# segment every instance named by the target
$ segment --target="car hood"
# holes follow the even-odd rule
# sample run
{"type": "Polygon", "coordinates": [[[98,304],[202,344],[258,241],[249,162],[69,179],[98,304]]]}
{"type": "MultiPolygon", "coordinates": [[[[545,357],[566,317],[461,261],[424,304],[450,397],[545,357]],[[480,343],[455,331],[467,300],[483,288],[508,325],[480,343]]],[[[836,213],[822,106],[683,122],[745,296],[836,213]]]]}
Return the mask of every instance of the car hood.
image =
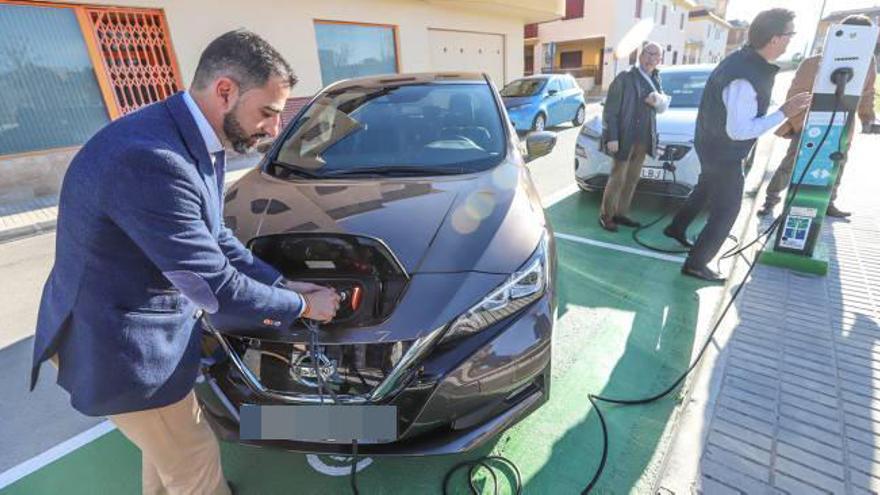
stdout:
{"type": "Polygon", "coordinates": [[[697,113],[697,108],[670,108],[661,114],[657,114],[657,126],[659,135],[661,141],[681,141],[688,142],[692,141],[695,133],[695,129],[697,113]]]}
{"type": "Polygon", "coordinates": [[[505,108],[509,108],[533,103],[536,98],[533,96],[526,96],[524,97],[502,97],[505,108]]]}
{"type": "Polygon", "coordinates": [[[256,168],[232,186],[226,196],[224,221],[244,243],[257,236],[293,232],[345,233],[373,237],[384,241],[401,262],[408,274],[477,271],[487,273],[512,273],[527,259],[538,243],[545,220],[542,208],[524,167],[507,161],[490,171],[465,175],[424,178],[387,178],[280,181],[256,168]]]}

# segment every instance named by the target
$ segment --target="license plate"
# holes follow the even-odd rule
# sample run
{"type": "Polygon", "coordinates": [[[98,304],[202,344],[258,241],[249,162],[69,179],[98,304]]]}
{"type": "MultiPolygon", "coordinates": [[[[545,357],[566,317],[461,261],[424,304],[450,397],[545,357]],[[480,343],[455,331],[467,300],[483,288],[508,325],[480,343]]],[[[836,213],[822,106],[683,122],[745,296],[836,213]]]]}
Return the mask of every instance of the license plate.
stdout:
{"type": "Polygon", "coordinates": [[[660,180],[664,180],[664,169],[660,167],[643,167],[641,171],[641,178],[645,179],[660,180]]]}
{"type": "Polygon", "coordinates": [[[282,440],[339,443],[351,443],[354,439],[361,443],[385,443],[397,440],[397,407],[376,405],[259,405],[243,404],[240,411],[240,438],[244,440],[282,440]]]}

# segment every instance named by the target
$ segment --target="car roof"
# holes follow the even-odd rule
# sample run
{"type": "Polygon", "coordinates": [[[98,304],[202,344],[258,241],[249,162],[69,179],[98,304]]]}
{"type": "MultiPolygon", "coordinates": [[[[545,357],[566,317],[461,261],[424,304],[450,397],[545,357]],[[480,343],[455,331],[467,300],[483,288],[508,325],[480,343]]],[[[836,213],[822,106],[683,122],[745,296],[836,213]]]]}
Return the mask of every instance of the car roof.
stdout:
{"type": "Polygon", "coordinates": [[[451,71],[447,72],[436,72],[389,74],[355,78],[338,81],[325,88],[325,91],[332,90],[336,91],[354,88],[376,88],[388,86],[434,83],[474,83],[487,84],[487,77],[484,73],[472,72],[451,71]]]}
{"type": "Polygon", "coordinates": [[[688,64],[686,65],[682,65],[660,66],[659,69],[661,76],[665,73],[710,73],[718,64],[688,64]]]}

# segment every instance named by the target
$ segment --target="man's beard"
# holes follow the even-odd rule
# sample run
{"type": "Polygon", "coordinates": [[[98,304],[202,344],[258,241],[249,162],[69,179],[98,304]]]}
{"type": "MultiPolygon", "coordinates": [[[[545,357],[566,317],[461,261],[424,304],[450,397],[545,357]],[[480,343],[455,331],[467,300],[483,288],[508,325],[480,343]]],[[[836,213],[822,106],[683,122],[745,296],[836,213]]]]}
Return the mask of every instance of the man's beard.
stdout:
{"type": "Polygon", "coordinates": [[[266,133],[258,133],[249,135],[242,127],[236,115],[237,105],[224,116],[223,125],[224,134],[234,150],[239,153],[244,154],[252,151],[261,138],[265,137],[266,133]]]}

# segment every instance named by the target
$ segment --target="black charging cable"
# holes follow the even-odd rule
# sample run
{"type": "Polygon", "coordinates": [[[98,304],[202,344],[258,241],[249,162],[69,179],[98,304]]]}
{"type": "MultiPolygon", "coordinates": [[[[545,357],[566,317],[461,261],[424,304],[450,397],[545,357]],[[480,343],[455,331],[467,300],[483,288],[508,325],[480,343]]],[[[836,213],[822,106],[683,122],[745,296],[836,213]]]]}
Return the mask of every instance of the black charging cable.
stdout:
{"type": "MultiPolygon", "coordinates": [[[[607,460],[609,441],[607,426],[603,413],[599,407],[598,402],[627,406],[634,405],[642,405],[657,401],[673,392],[699,364],[725,317],[745,286],[745,282],[757,266],[757,261],[773,232],[780,225],[780,221],[774,221],[772,225],[758,238],[746,245],[751,246],[763,239],[763,243],[753,258],[741,283],[737,287],[716,321],[696,356],[687,369],[676,378],[671,385],[660,392],[644,398],[628,399],[615,398],[592,394],[588,394],[588,399],[596,411],[600,423],[603,440],[602,452],[599,464],[593,476],[581,494],[587,494],[594,488],[604,470],[607,460]]],[[[780,218],[786,217],[805,177],[827,138],[832,128],[842,100],[842,91],[840,82],[836,80],[837,88],[835,106],[828,124],[822,137],[798,179],[791,193],[780,218]]],[[[842,85],[845,86],[846,80],[842,85]]]]}
{"type": "MultiPolygon", "coordinates": [[[[636,244],[652,251],[669,254],[684,254],[689,252],[689,249],[675,249],[655,246],[643,241],[640,237],[641,232],[650,228],[659,223],[669,215],[670,211],[665,211],[653,220],[646,224],[641,225],[632,231],[632,239],[636,244]]],[[[676,174],[676,167],[669,158],[663,161],[663,169],[670,172],[673,178],[672,186],[678,185],[676,174]]],[[[668,152],[664,151],[664,155],[668,158],[668,152]]]]}

